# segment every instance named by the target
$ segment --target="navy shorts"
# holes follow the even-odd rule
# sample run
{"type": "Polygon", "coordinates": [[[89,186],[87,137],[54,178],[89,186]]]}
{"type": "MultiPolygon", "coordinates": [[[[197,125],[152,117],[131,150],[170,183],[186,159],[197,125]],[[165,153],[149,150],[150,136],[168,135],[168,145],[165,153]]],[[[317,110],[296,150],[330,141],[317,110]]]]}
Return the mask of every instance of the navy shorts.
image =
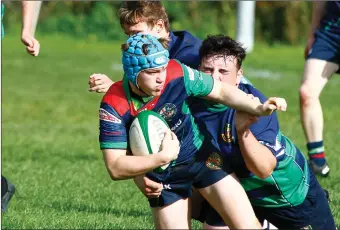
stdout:
{"type": "MultiPolygon", "coordinates": [[[[340,35],[336,33],[329,31],[324,30],[326,29],[319,29],[314,33],[315,40],[311,48],[307,57],[307,59],[313,58],[316,59],[323,60],[334,63],[340,65],[340,35]]],[[[340,67],[337,72],[338,73],[340,73],[340,67]]]]}
{"type": "Polygon", "coordinates": [[[160,197],[149,199],[150,207],[162,207],[173,203],[181,199],[191,197],[192,193],[191,187],[200,188],[205,188],[217,182],[227,176],[230,170],[226,169],[222,169],[223,163],[219,152],[209,141],[205,141],[199,151],[197,152],[196,157],[184,163],[167,168],[167,170],[160,174],[158,173],[147,173],[146,176],[152,180],[163,184],[163,189],[160,197]]]}
{"type": "MultiPolygon", "coordinates": [[[[280,229],[298,229],[309,226],[313,229],[320,229],[335,230],[336,228],[334,220],[327,200],[325,191],[322,189],[313,173],[310,173],[310,187],[304,202],[299,205],[292,207],[269,208],[253,206],[256,215],[261,223],[265,219],[280,229]]],[[[223,220],[213,208],[205,201],[206,210],[202,212],[199,220],[213,226],[225,226],[223,220]]]]}

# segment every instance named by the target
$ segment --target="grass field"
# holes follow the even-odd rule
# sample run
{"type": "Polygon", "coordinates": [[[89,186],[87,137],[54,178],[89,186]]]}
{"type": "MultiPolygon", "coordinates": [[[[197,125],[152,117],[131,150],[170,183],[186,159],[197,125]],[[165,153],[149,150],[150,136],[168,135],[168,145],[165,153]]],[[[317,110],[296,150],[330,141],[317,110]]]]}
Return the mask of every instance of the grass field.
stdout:
{"type": "MultiPolygon", "coordinates": [[[[7,213],[2,214],[2,227],[6,229],[35,229],[39,228],[78,229],[142,229],[153,228],[151,216],[147,201],[130,180],[115,182],[111,181],[106,171],[98,143],[98,107],[102,95],[87,92],[87,83],[89,75],[93,73],[105,73],[117,80],[123,76],[117,67],[120,62],[119,42],[103,43],[81,41],[65,37],[41,37],[41,52],[39,57],[33,58],[25,53],[18,37],[8,35],[2,42],[2,173],[16,185],[17,191],[11,202],[7,213]]],[[[299,119],[298,90],[303,68],[303,47],[289,47],[283,46],[271,47],[256,45],[254,51],[244,63],[245,74],[265,95],[286,97],[288,104],[288,111],[280,114],[281,130],[305,152],[305,141],[299,119]]],[[[326,87],[321,98],[324,110],[326,152],[332,173],[327,179],[319,178],[320,183],[330,191],[333,200],[331,207],[338,226],[340,222],[340,152],[337,147],[340,140],[340,109],[339,96],[340,78],[337,74],[326,87]]],[[[193,222],[193,228],[200,228],[199,223],[193,222]]]]}

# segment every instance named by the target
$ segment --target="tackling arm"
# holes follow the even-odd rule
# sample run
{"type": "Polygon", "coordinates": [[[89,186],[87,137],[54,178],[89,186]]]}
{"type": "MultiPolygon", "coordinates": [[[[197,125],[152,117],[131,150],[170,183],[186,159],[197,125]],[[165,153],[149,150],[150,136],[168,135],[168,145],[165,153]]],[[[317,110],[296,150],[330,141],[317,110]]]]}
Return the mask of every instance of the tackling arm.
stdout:
{"type": "Polygon", "coordinates": [[[237,110],[244,111],[256,116],[260,116],[267,115],[271,114],[272,110],[276,109],[276,105],[267,103],[267,105],[265,106],[257,100],[254,100],[247,96],[247,94],[240,90],[236,87],[223,82],[217,81],[219,80],[214,80],[214,85],[212,91],[204,98],[211,100],[221,103],[237,110]]]}
{"type": "Polygon", "coordinates": [[[277,161],[275,157],[269,149],[260,143],[258,141],[249,129],[242,132],[237,131],[238,141],[241,153],[248,169],[257,176],[263,179],[271,175],[276,166],[277,161]]]}

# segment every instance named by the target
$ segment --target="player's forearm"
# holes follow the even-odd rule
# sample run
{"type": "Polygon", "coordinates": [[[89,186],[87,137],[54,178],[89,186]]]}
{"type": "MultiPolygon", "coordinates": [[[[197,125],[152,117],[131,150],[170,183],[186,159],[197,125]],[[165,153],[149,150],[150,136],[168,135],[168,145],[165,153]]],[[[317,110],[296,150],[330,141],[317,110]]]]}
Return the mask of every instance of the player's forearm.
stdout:
{"type": "Polygon", "coordinates": [[[325,1],[313,1],[312,14],[312,19],[310,29],[310,36],[314,36],[315,31],[317,30],[320,24],[320,22],[325,13],[325,7],[327,2],[325,1]]]}
{"type": "Polygon", "coordinates": [[[257,176],[263,179],[270,176],[276,165],[276,158],[268,148],[260,144],[249,129],[244,132],[237,132],[239,145],[241,152],[246,164],[247,168],[253,173],[257,176]]]}
{"type": "Polygon", "coordinates": [[[32,24],[34,13],[35,6],[36,2],[34,1],[26,1],[22,0],[22,34],[26,33],[31,34],[32,34],[32,24]]]}
{"type": "Polygon", "coordinates": [[[247,112],[253,115],[257,116],[261,115],[259,111],[259,107],[261,106],[261,102],[252,99],[246,95],[247,94],[240,90],[238,88],[227,84],[223,84],[223,88],[221,91],[220,96],[221,94],[220,100],[219,102],[237,110],[247,112]]]}
{"type": "Polygon", "coordinates": [[[146,156],[121,156],[116,160],[108,166],[108,168],[110,175],[113,180],[120,180],[129,179],[148,172],[152,171],[152,170],[170,162],[163,157],[161,153],[157,154],[153,154],[146,156]]]}

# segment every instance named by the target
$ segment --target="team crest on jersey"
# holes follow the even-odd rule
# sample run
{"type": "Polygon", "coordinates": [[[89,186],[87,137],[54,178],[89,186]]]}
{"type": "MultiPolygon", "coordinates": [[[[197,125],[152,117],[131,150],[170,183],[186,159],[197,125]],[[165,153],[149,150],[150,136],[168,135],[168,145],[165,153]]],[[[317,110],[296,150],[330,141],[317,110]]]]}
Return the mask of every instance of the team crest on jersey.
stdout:
{"type": "Polygon", "coordinates": [[[234,139],[232,135],[231,134],[231,125],[226,123],[224,129],[224,133],[222,133],[222,136],[221,134],[223,140],[228,143],[231,143],[233,140],[234,139]]]}
{"type": "Polygon", "coordinates": [[[104,109],[100,108],[99,113],[99,119],[101,120],[110,122],[120,124],[123,122],[118,118],[112,114],[108,112],[104,109]]]}
{"type": "Polygon", "coordinates": [[[166,103],[165,105],[158,110],[158,112],[164,119],[168,121],[172,119],[175,115],[177,111],[177,109],[175,105],[171,103],[166,103]]]}
{"type": "Polygon", "coordinates": [[[223,160],[221,156],[219,156],[221,155],[215,152],[213,152],[213,154],[212,152],[206,161],[206,166],[210,169],[214,170],[218,170],[222,168],[223,164],[223,160]]]}

